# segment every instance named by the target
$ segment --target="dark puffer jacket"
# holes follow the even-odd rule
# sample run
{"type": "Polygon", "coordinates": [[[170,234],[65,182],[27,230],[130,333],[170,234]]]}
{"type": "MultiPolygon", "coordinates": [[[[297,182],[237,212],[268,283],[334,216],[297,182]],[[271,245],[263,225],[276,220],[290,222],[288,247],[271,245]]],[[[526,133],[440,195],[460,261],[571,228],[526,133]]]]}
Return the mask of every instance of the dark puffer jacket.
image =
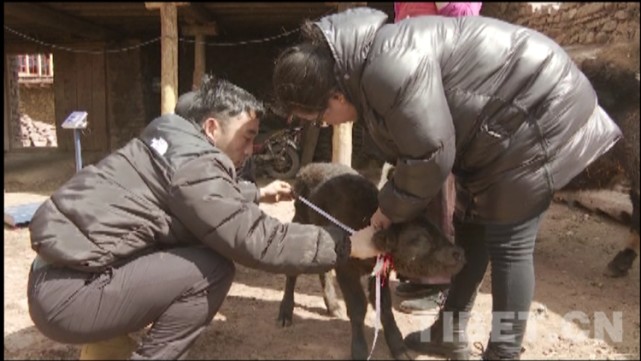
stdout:
{"type": "Polygon", "coordinates": [[[180,245],[205,244],[224,256],[246,266],[284,274],[313,273],[328,271],[339,261],[349,257],[349,240],[344,239],[345,234],[336,227],[320,228],[312,225],[284,224],[261,211],[250,188],[246,188],[245,197],[235,178],[235,171],[231,160],[212,145],[194,124],[171,113],[158,118],[148,125],[140,136],[96,164],[85,167],[53,194],[36,212],[30,224],[32,247],[45,262],[85,271],[98,271],[125,261],[138,252],[180,245]]]}
{"type": "Polygon", "coordinates": [[[612,147],[621,135],[617,125],[598,107],[595,93],[589,82],[560,46],[545,36],[533,30],[486,17],[462,17],[456,18],[433,16],[411,18],[395,24],[385,24],[387,15],[374,9],[357,8],[325,17],[315,24],[323,31],[337,62],[336,76],[361,115],[374,141],[390,162],[397,164],[392,181],[387,183],[379,195],[380,208],[392,221],[399,222],[417,215],[440,188],[451,170],[457,178],[457,215],[469,221],[488,223],[508,223],[521,221],[535,215],[546,207],[554,191],[560,189],[591,162],[612,147]]]}

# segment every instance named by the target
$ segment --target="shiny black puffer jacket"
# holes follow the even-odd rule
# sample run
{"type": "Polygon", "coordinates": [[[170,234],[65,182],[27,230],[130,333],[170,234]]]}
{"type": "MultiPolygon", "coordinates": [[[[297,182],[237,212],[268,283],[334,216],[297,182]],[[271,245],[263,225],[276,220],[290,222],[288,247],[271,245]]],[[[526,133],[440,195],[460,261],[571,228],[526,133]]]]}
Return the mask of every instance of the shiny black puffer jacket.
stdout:
{"type": "Polygon", "coordinates": [[[194,244],[205,244],[223,256],[246,266],[283,274],[316,273],[328,271],[339,261],[348,259],[350,248],[344,233],[336,227],[321,228],[313,225],[285,224],[259,210],[256,194],[238,185],[232,161],[216,147],[212,145],[193,123],[173,114],[166,114],[152,121],[139,136],[95,165],[86,166],[55,192],[35,213],[29,227],[32,247],[45,262],[82,271],[94,272],[125,262],[143,251],[194,244]]]}
{"type": "Polygon", "coordinates": [[[549,38],[534,30],[485,17],[457,17],[426,16],[410,18],[394,24],[386,24],[387,15],[377,10],[366,8],[357,8],[325,17],[316,23],[324,33],[337,63],[336,76],[366,124],[368,132],[387,159],[397,165],[393,178],[379,193],[380,208],[394,222],[410,219],[421,212],[452,170],[457,179],[457,216],[469,221],[485,223],[511,223],[530,218],[545,209],[554,191],[564,186],[590,163],[611,148],[622,135],[617,126],[599,106],[593,87],[562,48],[549,38]]]}

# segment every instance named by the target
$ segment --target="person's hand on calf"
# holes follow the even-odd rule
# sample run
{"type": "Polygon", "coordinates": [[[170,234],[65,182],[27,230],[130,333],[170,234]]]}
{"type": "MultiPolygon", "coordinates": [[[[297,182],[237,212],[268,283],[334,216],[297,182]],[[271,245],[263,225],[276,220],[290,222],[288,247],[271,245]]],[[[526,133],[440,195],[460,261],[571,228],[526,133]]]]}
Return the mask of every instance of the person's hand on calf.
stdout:
{"type": "Polygon", "coordinates": [[[375,228],[377,230],[387,229],[391,225],[391,221],[388,217],[383,214],[380,208],[378,208],[374,214],[372,216],[370,222],[371,226],[375,228]]]}
{"type": "Polygon", "coordinates": [[[350,236],[351,246],[351,251],[350,256],[354,258],[364,259],[371,258],[375,257],[383,252],[375,247],[372,240],[373,236],[376,231],[371,225],[357,231],[350,236]]]}
{"type": "Polygon", "coordinates": [[[264,187],[260,188],[260,202],[271,203],[275,203],[280,201],[284,201],[291,200],[293,196],[292,193],[292,189],[290,184],[284,181],[280,180],[275,180],[269,184],[264,187]]]}

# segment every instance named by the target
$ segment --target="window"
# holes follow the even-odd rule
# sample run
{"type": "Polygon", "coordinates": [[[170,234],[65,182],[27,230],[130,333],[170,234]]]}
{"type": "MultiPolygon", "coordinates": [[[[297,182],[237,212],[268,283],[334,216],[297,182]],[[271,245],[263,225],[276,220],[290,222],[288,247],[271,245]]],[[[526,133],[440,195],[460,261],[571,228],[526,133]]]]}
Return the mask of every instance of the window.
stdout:
{"type": "Polygon", "coordinates": [[[28,54],[24,55],[18,55],[19,71],[19,78],[49,78],[53,77],[53,58],[52,54],[28,54]]]}

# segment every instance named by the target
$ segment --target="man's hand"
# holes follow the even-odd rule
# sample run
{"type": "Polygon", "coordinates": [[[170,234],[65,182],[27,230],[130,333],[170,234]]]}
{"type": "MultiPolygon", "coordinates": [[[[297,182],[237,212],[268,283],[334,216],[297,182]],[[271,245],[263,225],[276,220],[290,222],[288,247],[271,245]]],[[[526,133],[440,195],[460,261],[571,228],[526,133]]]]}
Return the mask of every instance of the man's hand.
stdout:
{"type": "Polygon", "coordinates": [[[383,252],[375,248],[375,247],[372,241],[372,237],[376,231],[371,225],[357,231],[350,236],[351,246],[351,251],[350,256],[356,258],[364,259],[371,258],[375,257],[383,252]]]}
{"type": "Polygon", "coordinates": [[[388,217],[383,214],[380,208],[378,208],[371,218],[370,223],[371,226],[378,230],[386,229],[391,225],[391,221],[388,217]]]}
{"type": "Polygon", "coordinates": [[[292,199],[292,190],[290,184],[284,181],[279,180],[275,180],[266,186],[261,188],[260,189],[260,197],[259,201],[267,203],[275,203],[281,201],[286,201],[292,199]]]}

